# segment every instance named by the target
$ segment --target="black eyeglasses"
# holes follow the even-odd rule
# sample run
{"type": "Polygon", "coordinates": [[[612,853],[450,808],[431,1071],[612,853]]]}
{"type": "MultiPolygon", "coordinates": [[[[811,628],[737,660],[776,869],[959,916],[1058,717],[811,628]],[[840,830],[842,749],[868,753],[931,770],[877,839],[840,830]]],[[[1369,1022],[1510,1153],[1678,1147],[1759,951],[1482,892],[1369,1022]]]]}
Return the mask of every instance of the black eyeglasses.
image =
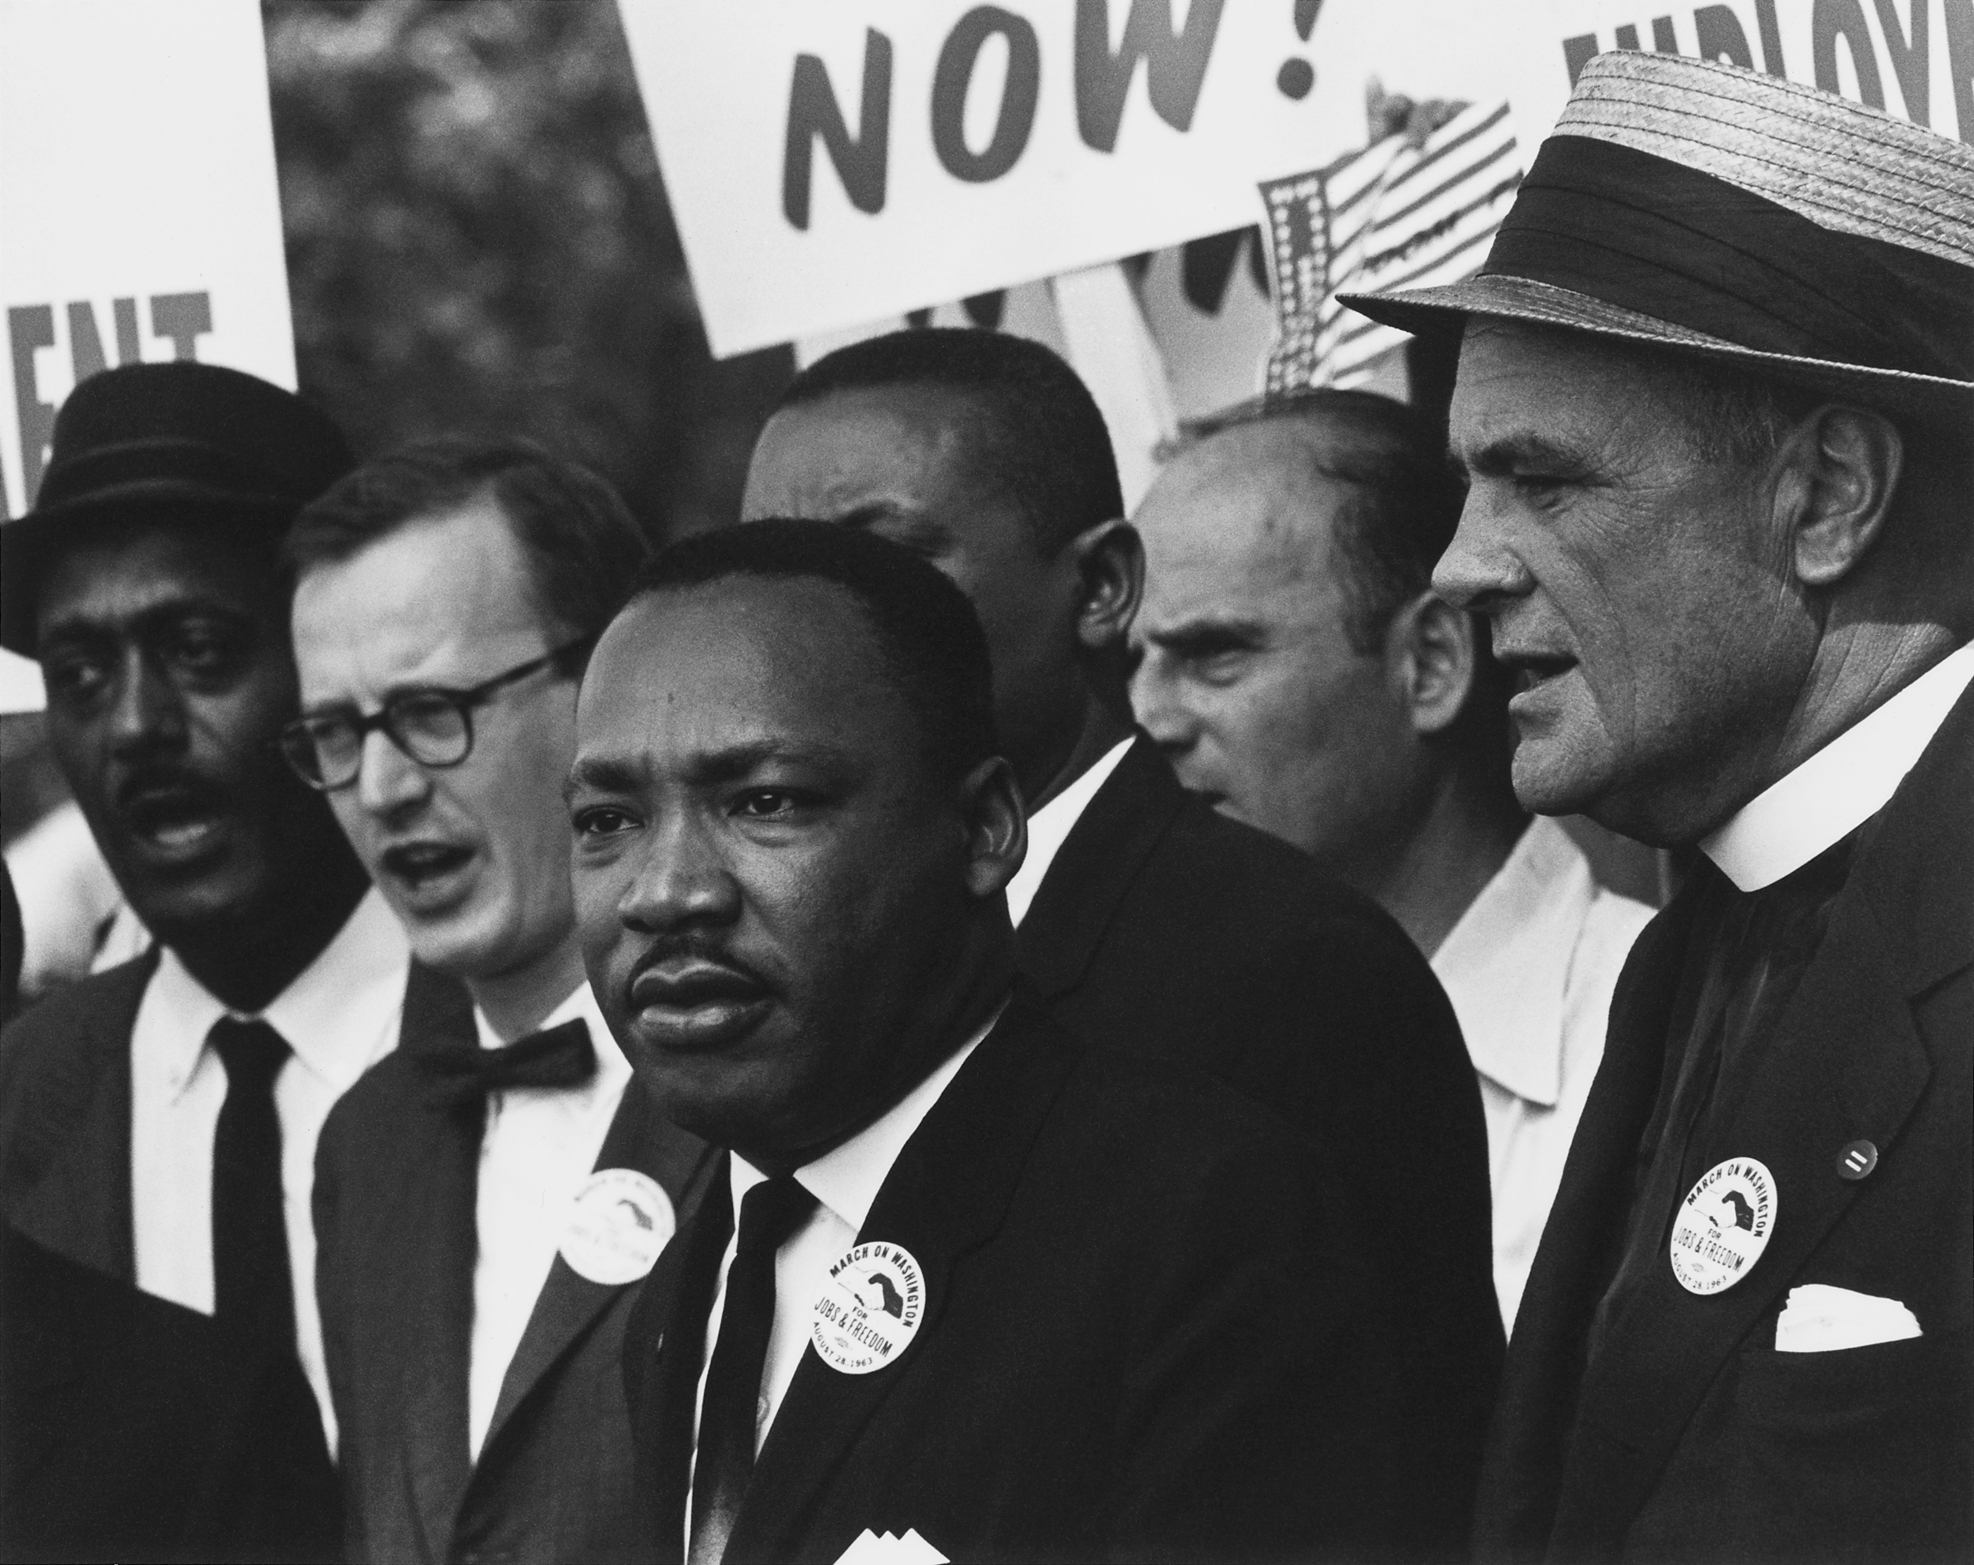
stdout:
{"type": "Polygon", "coordinates": [[[471,712],[491,699],[496,692],[550,665],[565,674],[573,672],[596,638],[584,637],[505,671],[467,690],[422,686],[394,693],[379,711],[367,717],[349,709],[302,716],[283,727],[278,745],[293,771],[311,788],[327,792],[350,785],[359,773],[365,740],[371,732],[382,730],[402,753],[421,765],[437,769],[459,765],[470,755],[474,740],[471,712]]]}

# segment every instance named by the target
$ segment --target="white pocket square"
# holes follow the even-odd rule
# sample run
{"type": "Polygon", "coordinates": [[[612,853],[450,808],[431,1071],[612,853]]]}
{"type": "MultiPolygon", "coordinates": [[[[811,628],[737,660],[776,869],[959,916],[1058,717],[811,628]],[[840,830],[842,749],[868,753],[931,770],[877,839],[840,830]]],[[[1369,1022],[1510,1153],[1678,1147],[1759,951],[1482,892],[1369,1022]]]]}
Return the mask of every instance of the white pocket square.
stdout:
{"type": "Polygon", "coordinates": [[[1901,1302],[1828,1285],[1812,1284],[1792,1288],[1777,1322],[1775,1349],[1781,1352],[1826,1352],[1921,1337],[1922,1331],[1913,1313],[1901,1302]]]}
{"type": "Polygon", "coordinates": [[[866,1528],[837,1560],[836,1565],[948,1565],[948,1558],[922,1537],[914,1527],[902,1535],[877,1534],[866,1528]]]}

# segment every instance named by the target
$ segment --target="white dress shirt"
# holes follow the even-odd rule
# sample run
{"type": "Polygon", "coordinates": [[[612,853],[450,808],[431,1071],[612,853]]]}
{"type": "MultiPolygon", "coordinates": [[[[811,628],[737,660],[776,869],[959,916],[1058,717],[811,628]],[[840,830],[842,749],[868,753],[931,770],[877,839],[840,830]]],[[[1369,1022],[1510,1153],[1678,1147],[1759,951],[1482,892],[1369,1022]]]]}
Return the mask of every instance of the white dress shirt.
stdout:
{"type": "Polygon", "coordinates": [[[1021,866],[1005,890],[1012,924],[1019,928],[1056,854],[1088,806],[1135,740],[1134,736],[1118,743],[1054,798],[1030,815],[1027,822],[1027,853],[1021,866]]]}
{"type": "MultiPolygon", "coordinates": [[[[592,1172],[632,1072],[585,981],[542,1022],[540,1031],[577,1019],[585,1021],[598,1063],[595,1075],[580,1087],[519,1088],[489,1095],[479,1162],[476,1213],[478,1248],[474,1279],[474,1314],[469,1367],[469,1439],[476,1461],[493,1418],[501,1387],[558,1251],[575,1197],[592,1172]]],[[[500,1048],[503,1043],[476,1006],[475,1019],[482,1048],[500,1048]]]]}
{"type": "Polygon", "coordinates": [[[1919,758],[1974,677],[1973,642],[1953,652],[1749,802],[1698,846],[1742,892],[1757,891],[1795,872],[1880,811],[1919,758]]]}
{"type": "MultiPolygon", "coordinates": [[[[396,1046],[409,963],[407,938],[379,894],[373,888],[314,962],[259,1014],[293,1050],[274,1082],[274,1098],[282,1135],[283,1195],[300,1361],[320,1405],[330,1449],[335,1450],[336,1430],[324,1365],[317,1300],[311,1202],[316,1145],[323,1123],[340,1094],[396,1046]]],[[[136,1278],[140,1289],[206,1314],[214,1311],[211,1199],[214,1136],[228,1086],[224,1064],[205,1044],[213,1024],[231,1013],[165,948],[140,1003],[132,1033],[132,1185],[136,1278]]]]}
{"type": "Polygon", "coordinates": [[[1558,823],[1540,816],[1530,824],[1501,868],[1469,906],[1430,962],[1454,1007],[1479,1082],[1488,1133],[1495,1287],[1505,1326],[1511,1328],[1575,1130],[1602,1055],[1612,992],[1631,946],[1654,910],[1595,884],[1587,860],[1558,823]]]}
{"type": "MultiPolygon", "coordinates": [[[[794,1178],[819,1202],[804,1225],[777,1249],[775,1264],[775,1311],[765,1361],[755,1444],[758,1453],[810,1341],[812,1304],[825,1293],[831,1265],[856,1243],[874,1201],[903,1148],[1001,1015],[998,1009],[987,1022],[885,1114],[837,1148],[795,1171],[794,1178]]],[[[724,1311],[727,1275],[737,1249],[739,1212],[746,1193],[770,1177],[736,1155],[730,1157],[730,1185],[736,1227],[727,1244],[708,1321],[694,1413],[695,1464],[699,1413],[724,1311]]],[[[686,1509],[687,1553],[690,1549],[691,1507],[689,1494],[686,1509]]]]}

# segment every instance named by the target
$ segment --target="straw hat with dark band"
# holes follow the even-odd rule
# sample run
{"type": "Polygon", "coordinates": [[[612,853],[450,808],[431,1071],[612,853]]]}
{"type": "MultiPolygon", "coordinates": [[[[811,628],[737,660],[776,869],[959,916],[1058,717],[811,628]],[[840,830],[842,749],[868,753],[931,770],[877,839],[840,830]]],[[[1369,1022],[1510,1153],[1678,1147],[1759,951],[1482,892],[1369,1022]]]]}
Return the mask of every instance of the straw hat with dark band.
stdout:
{"type": "Polygon", "coordinates": [[[1461,283],[1384,295],[1342,295],[1343,302],[1373,319],[1416,333],[1455,331],[1474,314],[1548,324],[1720,358],[1787,382],[1865,398],[1894,410],[1949,417],[1974,415],[1974,149],[1841,98],[1744,69],[1669,55],[1614,51],[1589,61],[1553,134],[1543,143],[1478,275],[1461,283]]]}
{"type": "Polygon", "coordinates": [[[112,519],[168,512],[177,517],[262,528],[272,543],[297,511],[355,466],[350,449],[332,420],[298,396],[241,371],[188,361],[124,366],[102,372],[79,384],[57,414],[49,464],[29,514],[0,527],[0,645],[31,656],[35,647],[34,601],[40,572],[53,549],[112,519]]]}

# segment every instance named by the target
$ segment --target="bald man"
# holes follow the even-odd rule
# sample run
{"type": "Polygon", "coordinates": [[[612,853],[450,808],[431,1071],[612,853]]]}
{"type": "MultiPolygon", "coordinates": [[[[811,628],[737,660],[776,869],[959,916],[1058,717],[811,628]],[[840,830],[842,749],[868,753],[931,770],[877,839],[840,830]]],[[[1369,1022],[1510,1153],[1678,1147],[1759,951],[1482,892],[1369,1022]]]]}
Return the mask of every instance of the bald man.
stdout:
{"type": "Polygon", "coordinates": [[[1602,1049],[1609,1001],[1625,957],[1652,910],[1596,885],[1584,856],[1553,821],[1528,822],[1511,789],[1506,681],[1475,621],[1430,591],[1430,569],[1457,525],[1462,496],[1443,468],[1437,431],[1405,405],[1365,392],[1322,390],[1245,405],[1203,425],[1163,472],[1134,518],[1147,551],[1146,595],[1134,636],[1142,652],[1131,692],[1139,720],[1170,757],[1182,781],[1226,812],[1302,848],[1332,874],[1382,903],[1426,954],[1454,1006],[1478,1079],[1488,1126],[1495,1291],[1505,1325],[1511,1325],[1602,1049]]]}

